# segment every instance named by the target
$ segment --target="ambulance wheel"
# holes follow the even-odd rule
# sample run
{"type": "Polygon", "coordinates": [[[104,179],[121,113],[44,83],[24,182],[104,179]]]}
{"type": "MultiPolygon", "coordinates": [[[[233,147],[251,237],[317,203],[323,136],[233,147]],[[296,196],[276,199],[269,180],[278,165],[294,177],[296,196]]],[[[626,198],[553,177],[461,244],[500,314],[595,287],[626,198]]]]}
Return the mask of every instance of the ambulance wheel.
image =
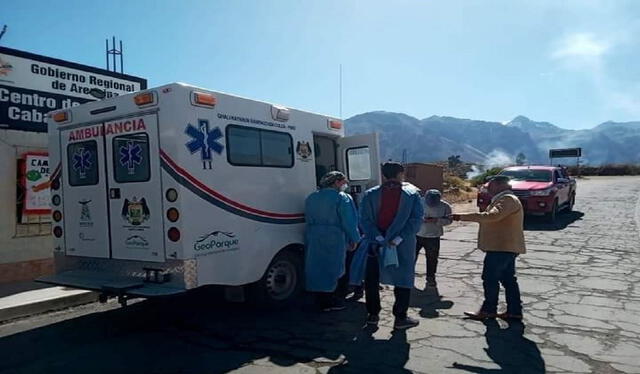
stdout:
{"type": "Polygon", "coordinates": [[[303,283],[302,252],[287,250],[282,250],[271,262],[261,280],[254,284],[251,290],[251,300],[261,306],[276,307],[290,304],[301,291],[303,283]]]}

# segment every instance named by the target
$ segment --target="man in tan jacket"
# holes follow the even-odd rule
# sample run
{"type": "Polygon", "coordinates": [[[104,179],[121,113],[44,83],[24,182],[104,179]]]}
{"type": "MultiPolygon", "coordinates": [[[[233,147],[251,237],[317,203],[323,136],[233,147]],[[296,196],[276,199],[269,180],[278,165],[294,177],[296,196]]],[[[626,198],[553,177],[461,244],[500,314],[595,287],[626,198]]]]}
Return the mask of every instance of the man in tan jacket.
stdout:
{"type": "Polygon", "coordinates": [[[491,203],[483,213],[477,213],[452,215],[453,220],[479,222],[478,248],[486,253],[484,263],[482,276],[485,301],[478,312],[464,312],[469,318],[480,320],[498,317],[508,319],[522,319],[522,305],[519,288],[515,274],[515,260],[518,255],[526,252],[523,229],[524,212],[521,203],[511,190],[508,176],[495,176],[489,183],[488,189],[493,198],[491,203]],[[497,308],[500,282],[506,290],[507,312],[497,315],[497,308]]]}

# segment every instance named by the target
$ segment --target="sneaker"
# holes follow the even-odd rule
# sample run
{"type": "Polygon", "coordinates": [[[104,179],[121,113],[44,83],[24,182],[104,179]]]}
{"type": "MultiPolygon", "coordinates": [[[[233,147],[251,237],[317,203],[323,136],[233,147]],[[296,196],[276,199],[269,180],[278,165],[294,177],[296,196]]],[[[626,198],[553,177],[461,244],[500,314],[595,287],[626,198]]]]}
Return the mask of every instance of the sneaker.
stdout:
{"type": "Polygon", "coordinates": [[[402,319],[396,319],[394,323],[394,329],[397,330],[402,330],[418,326],[420,322],[416,319],[410,317],[406,317],[402,319]]]}
{"type": "Polygon", "coordinates": [[[433,277],[427,277],[427,286],[431,287],[435,287],[437,286],[437,282],[436,281],[435,276],[433,277]]]}
{"type": "Polygon", "coordinates": [[[346,309],[346,306],[341,302],[335,302],[334,304],[326,307],[321,310],[324,312],[330,312],[337,311],[341,311],[346,309]]]}
{"type": "Polygon", "coordinates": [[[366,323],[367,325],[376,326],[378,325],[379,321],[379,317],[378,315],[370,314],[367,316],[366,323]]]}
{"type": "Polygon", "coordinates": [[[498,318],[506,320],[511,320],[509,319],[516,320],[521,320],[523,319],[523,315],[521,313],[519,314],[505,313],[501,313],[497,315],[498,318]]]}
{"type": "Polygon", "coordinates": [[[497,317],[497,313],[488,313],[481,310],[477,312],[472,312],[468,311],[464,312],[464,315],[470,319],[475,320],[479,320],[479,321],[487,319],[492,319],[497,317]]]}
{"type": "Polygon", "coordinates": [[[353,292],[352,296],[346,301],[354,302],[359,300],[363,298],[364,296],[364,291],[362,288],[358,288],[353,292]]]}

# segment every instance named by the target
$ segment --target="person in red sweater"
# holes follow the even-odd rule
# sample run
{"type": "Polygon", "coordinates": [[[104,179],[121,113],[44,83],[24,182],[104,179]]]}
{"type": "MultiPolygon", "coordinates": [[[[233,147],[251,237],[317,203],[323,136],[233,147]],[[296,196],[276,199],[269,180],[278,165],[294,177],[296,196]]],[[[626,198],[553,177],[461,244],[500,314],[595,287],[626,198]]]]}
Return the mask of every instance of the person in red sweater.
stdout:
{"type": "Polygon", "coordinates": [[[400,163],[388,162],[381,166],[385,180],[382,185],[371,189],[366,192],[360,207],[361,224],[367,245],[363,250],[368,251],[368,255],[362,257],[366,267],[364,276],[367,313],[368,311],[367,324],[374,325],[378,324],[381,307],[379,283],[394,285],[395,304],[392,311],[395,317],[394,329],[405,329],[418,325],[419,321],[407,315],[410,302],[410,294],[414,284],[416,235],[422,223],[423,209],[417,187],[404,182],[404,168],[400,163]]]}

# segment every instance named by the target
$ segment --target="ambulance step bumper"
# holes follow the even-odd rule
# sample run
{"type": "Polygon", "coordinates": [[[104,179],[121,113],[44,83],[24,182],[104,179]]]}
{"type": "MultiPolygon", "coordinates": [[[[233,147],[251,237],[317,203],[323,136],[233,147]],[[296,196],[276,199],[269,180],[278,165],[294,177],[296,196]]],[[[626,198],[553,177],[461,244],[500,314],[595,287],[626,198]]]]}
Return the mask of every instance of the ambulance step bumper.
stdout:
{"type": "Polygon", "coordinates": [[[35,280],[38,282],[81,289],[91,290],[114,295],[127,295],[147,298],[173,295],[185,292],[185,288],[178,287],[174,284],[166,284],[145,282],[144,278],[120,276],[115,278],[112,274],[83,270],[70,270],[53,275],[41,277],[35,280]]]}

